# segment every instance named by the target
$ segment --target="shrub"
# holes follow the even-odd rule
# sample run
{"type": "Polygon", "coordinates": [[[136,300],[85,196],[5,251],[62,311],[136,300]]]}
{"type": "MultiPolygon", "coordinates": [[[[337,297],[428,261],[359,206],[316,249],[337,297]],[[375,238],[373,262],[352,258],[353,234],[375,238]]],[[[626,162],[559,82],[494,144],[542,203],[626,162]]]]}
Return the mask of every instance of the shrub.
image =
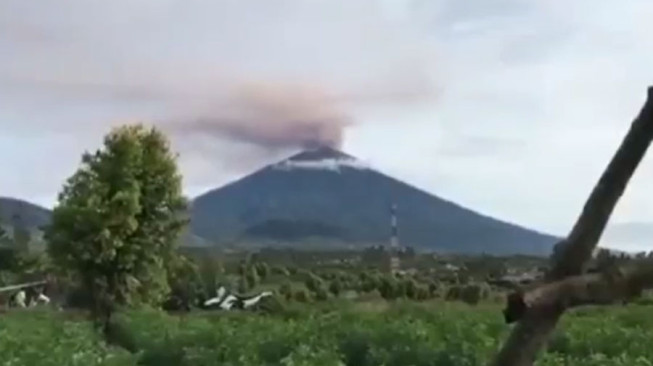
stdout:
{"type": "Polygon", "coordinates": [[[337,298],[342,290],[342,285],[340,281],[341,280],[336,279],[331,282],[329,286],[329,292],[331,292],[337,298]]]}
{"type": "Polygon", "coordinates": [[[395,279],[390,276],[386,276],[380,281],[380,285],[378,289],[382,297],[387,300],[395,299],[398,297],[399,291],[398,286],[395,279]]]}
{"type": "Polygon", "coordinates": [[[286,268],[281,266],[282,267],[272,267],[271,272],[271,273],[287,277],[290,276],[290,272],[286,268]]]}
{"type": "Polygon", "coordinates": [[[264,278],[265,280],[270,272],[270,269],[268,265],[265,263],[258,263],[256,266],[256,272],[259,278],[264,280],[264,278]]]}
{"type": "Polygon", "coordinates": [[[245,279],[246,279],[248,288],[252,289],[256,287],[257,286],[259,282],[259,278],[257,268],[253,265],[247,272],[245,279]]]}
{"type": "Polygon", "coordinates": [[[324,301],[328,299],[328,294],[327,290],[323,287],[320,287],[316,289],[315,294],[315,299],[319,301],[324,301]]]}
{"type": "Polygon", "coordinates": [[[292,285],[288,282],[284,282],[280,287],[279,290],[279,294],[283,296],[287,300],[291,300],[293,295],[292,289],[292,285]]]}
{"type": "Polygon", "coordinates": [[[321,288],[324,286],[323,281],[321,278],[314,274],[310,272],[308,272],[306,276],[305,284],[307,288],[308,289],[313,292],[317,292],[319,288],[321,288]]]}
{"type": "Polygon", "coordinates": [[[417,286],[414,280],[412,279],[404,279],[403,281],[403,285],[404,293],[406,297],[413,300],[417,298],[417,286]]]}
{"type": "Polygon", "coordinates": [[[300,303],[305,303],[310,301],[310,296],[306,290],[302,289],[297,289],[299,290],[295,291],[294,296],[295,301],[302,302],[300,303]]]}

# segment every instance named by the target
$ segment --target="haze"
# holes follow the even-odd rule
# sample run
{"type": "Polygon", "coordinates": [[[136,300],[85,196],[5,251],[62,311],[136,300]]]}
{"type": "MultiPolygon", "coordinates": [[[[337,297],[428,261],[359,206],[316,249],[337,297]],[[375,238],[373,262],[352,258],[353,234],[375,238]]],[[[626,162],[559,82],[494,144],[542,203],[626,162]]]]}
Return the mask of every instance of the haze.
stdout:
{"type": "MultiPolygon", "coordinates": [[[[225,183],[297,150],[307,143],[326,142],[340,147],[384,172],[480,212],[554,234],[565,234],[576,218],[586,198],[644,100],[646,87],[653,81],[653,25],[648,20],[653,4],[646,1],[609,1],[479,0],[461,1],[217,0],[113,0],[3,0],[0,4],[0,161],[3,166],[0,194],[51,206],[64,180],[75,170],[83,150],[97,148],[110,126],[136,120],[157,124],[169,131],[180,157],[189,196],[225,183]]],[[[653,199],[647,189],[653,182],[653,159],[646,157],[617,209],[602,245],[630,250],[653,249],[648,233],[653,232],[653,199]]]]}

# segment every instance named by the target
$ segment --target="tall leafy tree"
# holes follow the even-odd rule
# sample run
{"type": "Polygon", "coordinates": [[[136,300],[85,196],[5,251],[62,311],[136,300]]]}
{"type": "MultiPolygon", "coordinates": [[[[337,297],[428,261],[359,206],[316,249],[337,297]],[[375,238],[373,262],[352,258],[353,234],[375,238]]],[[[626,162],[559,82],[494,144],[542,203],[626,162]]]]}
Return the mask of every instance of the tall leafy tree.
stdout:
{"type": "Polygon", "coordinates": [[[90,296],[95,319],[106,326],[116,306],[139,304],[160,304],[169,290],[167,280],[168,268],[174,261],[178,239],[187,221],[185,217],[187,202],[182,193],[182,179],[177,169],[176,156],[171,152],[168,140],[159,130],[138,124],[119,127],[111,131],[104,139],[104,146],[93,153],[84,153],[80,168],[65,183],[53,212],[51,225],[47,228],[45,237],[48,243],[48,252],[57,267],[77,279],[90,296]]]}

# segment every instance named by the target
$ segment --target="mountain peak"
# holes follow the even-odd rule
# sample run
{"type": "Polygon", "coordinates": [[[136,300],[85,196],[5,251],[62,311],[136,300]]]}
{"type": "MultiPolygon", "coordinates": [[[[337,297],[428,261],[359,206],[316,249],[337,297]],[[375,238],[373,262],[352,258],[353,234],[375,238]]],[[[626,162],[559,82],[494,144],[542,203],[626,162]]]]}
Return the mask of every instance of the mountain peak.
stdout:
{"type": "Polygon", "coordinates": [[[306,149],[294,155],[286,160],[293,161],[319,161],[327,159],[342,160],[355,160],[354,157],[347,154],[332,147],[324,145],[320,145],[322,146],[317,146],[306,149]]]}
{"type": "Polygon", "coordinates": [[[368,166],[356,158],[332,147],[328,146],[316,146],[304,150],[272,166],[275,169],[285,170],[302,169],[310,169],[340,171],[343,167],[358,169],[368,169],[368,166]]]}

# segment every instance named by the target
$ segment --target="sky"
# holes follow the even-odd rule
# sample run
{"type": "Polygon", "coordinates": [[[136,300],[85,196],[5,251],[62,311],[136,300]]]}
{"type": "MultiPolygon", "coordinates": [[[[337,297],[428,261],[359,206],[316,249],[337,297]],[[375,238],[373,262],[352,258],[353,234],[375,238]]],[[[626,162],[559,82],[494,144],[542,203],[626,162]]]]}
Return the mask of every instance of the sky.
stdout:
{"type": "MultiPolygon", "coordinates": [[[[191,121],[218,115],[228,108],[231,95],[244,86],[269,85],[277,92],[306,87],[328,96],[328,108],[343,120],[342,149],[386,173],[432,193],[494,217],[558,235],[566,234],[577,218],[586,199],[642,105],[653,76],[653,25],[648,18],[653,9],[652,1],[556,0],[215,0],[1,0],[0,5],[0,163],[4,166],[0,194],[52,207],[65,179],[74,172],[84,151],[98,148],[110,127],[139,120],[170,127],[172,144],[179,155],[187,194],[193,196],[226,183],[294,152],[290,146],[260,147],[255,140],[234,139],[232,134],[186,134],[196,127],[191,121]]],[[[653,181],[653,158],[647,155],[618,206],[601,245],[626,250],[653,250],[653,198],[647,189],[653,181]]]]}

